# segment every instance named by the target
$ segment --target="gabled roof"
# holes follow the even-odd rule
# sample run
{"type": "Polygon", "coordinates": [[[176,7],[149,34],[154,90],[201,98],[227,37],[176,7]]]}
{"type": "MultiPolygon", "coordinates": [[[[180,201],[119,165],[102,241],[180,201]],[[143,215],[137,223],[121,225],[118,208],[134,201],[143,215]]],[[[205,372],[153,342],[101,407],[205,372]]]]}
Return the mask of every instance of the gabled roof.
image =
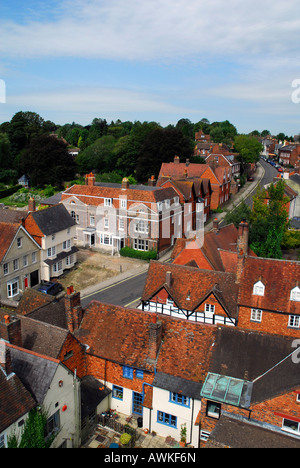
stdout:
{"type": "Polygon", "coordinates": [[[33,395],[37,403],[43,404],[44,400],[51,385],[52,381],[57,369],[60,364],[59,360],[49,358],[9,344],[10,352],[11,352],[12,366],[13,370],[20,379],[29,392],[33,395]]]}
{"type": "Polygon", "coordinates": [[[18,376],[14,374],[7,376],[0,364],[0,433],[1,433],[28,413],[32,409],[36,406],[36,402],[22,383],[18,376]]]}
{"type": "MultiPolygon", "coordinates": [[[[47,236],[64,230],[76,225],[75,221],[73,219],[63,204],[59,204],[48,208],[30,213],[26,220],[25,224],[26,228],[31,233],[31,230],[29,226],[30,218],[32,218],[37,226],[39,230],[42,234],[47,236]]],[[[31,234],[33,235],[36,233],[31,234]]]]}
{"type": "Polygon", "coordinates": [[[6,223],[0,222],[0,261],[2,261],[3,260],[13,241],[16,235],[20,228],[20,224],[6,223]]]}
{"type": "Polygon", "coordinates": [[[246,256],[240,283],[239,305],[258,309],[278,311],[290,314],[300,314],[300,302],[290,300],[290,291],[300,283],[300,262],[296,261],[269,259],[246,256]],[[253,286],[260,280],[265,286],[264,296],[253,295],[253,286]]]}
{"type": "Polygon", "coordinates": [[[62,194],[62,201],[63,201],[70,197],[75,195],[79,200],[86,204],[94,205],[96,206],[103,203],[102,198],[118,198],[123,195],[126,195],[130,201],[155,203],[168,199],[174,198],[177,194],[172,187],[166,188],[155,186],[130,185],[128,189],[123,189],[121,184],[100,183],[93,186],[83,185],[75,185],[66,190],[62,194]]]}
{"type": "Polygon", "coordinates": [[[282,394],[290,392],[300,387],[300,374],[297,367],[290,354],[296,350],[293,344],[295,338],[260,332],[255,332],[242,329],[235,327],[219,327],[218,330],[210,364],[209,372],[220,374],[251,382],[253,385],[251,397],[251,406],[259,402],[270,399],[282,394]]]}
{"type": "Polygon", "coordinates": [[[203,246],[200,248],[198,244],[188,239],[177,239],[171,256],[174,264],[186,264],[193,260],[196,262],[199,268],[221,271],[227,271],[233,273],[236,271],[237,255],[237,249],[238,231],[234,224],[229,224],[229,225],[219,228],[217,232],[213,230],[204,233],[204,239],[203,246]]]}
{"type": "MultiPolygon", "coordinates": [[[[124,365],[138,368],[154,373],[153,363],[149,364],[148,356],[149,352],[149,327],[153,322],[154,313],[92,301],[86,309],[80,328],[75,332],[75,336],[84,344],[89,346],[86,353],[124,365]]],[[[215,338],[217,327],[164,316],[159,316],[159,320],[162,324],[162,339],[155,368],[160,373],[198,383],[204,381],[208,368],[210,355],[215,338]]]]}
{"type": "Polygon", "coordinates": [[[168,264],[163,264],[157,261],[151,261],[149,267],[145,284],[141,299],[143,301],[148,301],[162,289],[166,289],[179,308],[192,311],[196,309],[210,294],[214,295],[231,317],[235,317],[236,313],[238,287],[235,282],[236,276],[231,273],[203,270],[180,265],[168,264]],[[167,285],[166,278],[169,271],[172,279],[171,286],[167,285]]]}

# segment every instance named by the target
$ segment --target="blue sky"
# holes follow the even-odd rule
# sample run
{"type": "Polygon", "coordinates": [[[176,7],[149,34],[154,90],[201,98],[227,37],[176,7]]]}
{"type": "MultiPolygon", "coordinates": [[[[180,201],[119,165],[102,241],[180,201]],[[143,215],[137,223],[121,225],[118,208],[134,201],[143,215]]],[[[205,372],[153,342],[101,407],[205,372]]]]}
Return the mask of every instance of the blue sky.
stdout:
{"type": "Polygon", "coordinates": [[[0,123],[10,120],[18,110],[38,112],[44,119],[60,124],[76,122],[86,126],[96,117],[105,118],[108,122],[118,119],[124,120],[156,121],[163,125],[174,124],[181,118],[188,118],[194,123],[206,117],[210,122],[229,119],[241,133],[267,129],[276,134],[282,131],[290,136],[300,132],[300,104],[292,101],[292,82],[300,77],[299,43],[300,35],[300,2],[296,0],[263,0],[211,0],[207,2],[200,0],[84,0],[38,1],[2,0],[0,6],[0,80],[6,84],[6,103],[0,102],[0,123]]]}

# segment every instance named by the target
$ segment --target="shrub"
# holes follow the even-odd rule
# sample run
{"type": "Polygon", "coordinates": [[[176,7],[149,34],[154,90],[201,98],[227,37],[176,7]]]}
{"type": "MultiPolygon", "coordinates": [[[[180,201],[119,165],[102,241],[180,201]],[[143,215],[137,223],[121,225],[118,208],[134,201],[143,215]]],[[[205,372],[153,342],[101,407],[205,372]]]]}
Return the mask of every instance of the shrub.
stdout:
{"type": "Polygon", "coordinates": [[[123,445],[128,445],[131,439],[131,435],[127,433],[123,433],[122,435],[121,433],[120,439],[120,443],[123,445]]]}
{"type": "Polygon", "coordinates": [[[120,250],[120,254],[121,256],[135,258],[148,261],[157,259],[157,251],[155,250],[143,251],[139,251],[129,247],[125,247],[121,249],[120,250]]]}

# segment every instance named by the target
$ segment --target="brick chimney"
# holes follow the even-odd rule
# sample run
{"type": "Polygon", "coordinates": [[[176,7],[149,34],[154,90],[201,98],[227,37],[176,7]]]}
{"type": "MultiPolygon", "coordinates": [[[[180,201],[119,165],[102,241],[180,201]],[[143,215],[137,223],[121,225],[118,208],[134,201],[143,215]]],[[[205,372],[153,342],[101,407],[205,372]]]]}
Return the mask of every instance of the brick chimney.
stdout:
{"type": "Polygon", "coordinates": [[[219,223],[218,218],[214,218],[213,223],[213,231],[216,233],[220,232],[219,231],[219,223]]]}
{"type": "Polygon", "coordinates": [[[154,186],[156,185],[156,181],[154,176],[153,174],[149,180],[148,178],[148,186],[154,186]]]}
{"type": "Polygon", "coordinates": [[[95,176],[91,171],[91,173],[86,175],[85,178],[85,184],[89,186],[94,186],[95,184],[95,176]]]}
{"type": "Polygon", "coordinates": [[[32,197],[31,196],[28,202],[28,211],[31,212],[35,212],[36,210],[36,203],[34,198],[32,197]]]}
{"type": "Polygon", "coordinates": [[[238,253],[242,250],[245,256],[246,255],[248,254],[249,228],[249,224],[244,220],[240,222],[238,232],[237,249],[238,253]]]}
{"type": "Polygon", "coordinates": [[[18,346],[22,346],[21,325],[21,320],[14,317],[12,317],[7,314],[3,317],[4,319],[4,323],[2,319],[0,322],[0,338],[2,338],[8,342],[14,345],[18,346]]]}
{"type": "Polygon", "coordinates": [[[241,281],[240,280],[242,274],[245,261],[245,256],[243,251],[242,248],[238,254],[237,266],[236,277],[236,282],[237,284],[241,281]]]}
{"type": "Polygon", "coordinates": [[[152,323],[150,323],[149,328],[149,353],[148,357],[151,362],[155,361],[161,344],[162,332],[162,322],[161,322],[157,320],[157,316],[155,313],[153,316],[152,323]]]}
{"type": "Polygon", "coordinates": [[[80,292],[75,292],[73,286],[67,287],[67,293],[64,298],[65,302],[65,311],[68,330],[72,333],[79,328],[82,318],[83,313],[82,309],[80,296],[80,292]]]}
{"type": "Polygon", "coordinates": [[[171,287],[172,283],[172,272],[168,271],[166,273],[166,283],[169,288],[171,287]]]}
{"type": "Polygon", "coordinates": [[[122,190],[130,189],[129,188],[129,182],[128,178],[124,177],[122,181],[122,190]]]}
{"type": "Polygon", "coordinates": [[[174,158],[174,162],[175,164],[179,164],[180,163],[180,159],[179,156],[175,156],[174,158]]]}

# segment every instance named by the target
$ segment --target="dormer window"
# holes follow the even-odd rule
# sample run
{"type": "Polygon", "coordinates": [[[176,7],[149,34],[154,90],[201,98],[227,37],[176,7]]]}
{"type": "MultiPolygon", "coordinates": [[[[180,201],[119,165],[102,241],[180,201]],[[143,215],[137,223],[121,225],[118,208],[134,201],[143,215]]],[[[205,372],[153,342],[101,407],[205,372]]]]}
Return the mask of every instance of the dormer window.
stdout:
{"type": "Polygon", "coordinates": [[[295,301],[300,301],[300,289],[298,286],[296,287],[295,288],[291,290],[290,296],[290,300],[295,301]]]}
{"type": "Polygon", "coordinates": [[[253,291],[253,295],[265,296],[264,295],[265,287],[263,283],[260,281],[258,281],[258,282],[254,284],[253,291]]]}

